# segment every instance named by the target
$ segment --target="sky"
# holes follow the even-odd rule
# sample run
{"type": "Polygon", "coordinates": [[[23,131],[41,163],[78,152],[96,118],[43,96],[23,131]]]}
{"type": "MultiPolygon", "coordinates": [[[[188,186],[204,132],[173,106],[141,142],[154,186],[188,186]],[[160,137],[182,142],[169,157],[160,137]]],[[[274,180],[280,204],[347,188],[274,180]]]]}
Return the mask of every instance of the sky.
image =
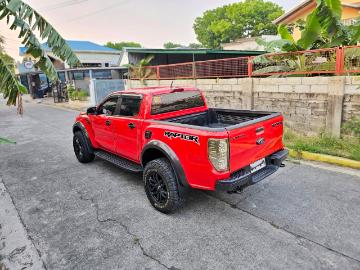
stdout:
{"type": "MultiPolygon", "coordinates": [[[[240,1],[226,0],[101,0],[25,0],[24,2],[28,3],[47,19],[60,33],[65,39],[76,40],[88,40],[100,44],[104,44],[108,41],[133,41],[141,43],[144,47],[151,48],[161,48],[164,43],[170,41],[186,45],[193,42],[197,42],[195,34],[192,28],[193,23],[196,17],[201,16],[204,11],[218,7],[227,4],[240,1]]],[[[21,44],[16,31],[10,31],[4,20],[0,22],[0,33],[6,38],[5,51],[16,59],[20,59],[18,49],[21,44]]],[[[290,9],[300,2],[296,0],[272,0],[281,6],[286,10],[290,9]]]]}

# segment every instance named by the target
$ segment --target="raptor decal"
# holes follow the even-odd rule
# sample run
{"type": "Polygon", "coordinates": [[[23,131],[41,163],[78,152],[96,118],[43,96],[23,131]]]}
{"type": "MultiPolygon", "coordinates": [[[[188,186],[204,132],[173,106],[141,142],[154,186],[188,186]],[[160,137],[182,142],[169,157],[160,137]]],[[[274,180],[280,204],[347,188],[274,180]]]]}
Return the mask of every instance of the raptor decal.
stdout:
{"type": "Polygon", "coordinates": [[[178,138],[182,140],[188,141],[192,141],[198,144],[200,144],[199,141],[199,137],[197,136],[187,134],[177,133],[178,132],[165,131],[163,135],[171,139],[176,138],[174,139],[178,138]]]}

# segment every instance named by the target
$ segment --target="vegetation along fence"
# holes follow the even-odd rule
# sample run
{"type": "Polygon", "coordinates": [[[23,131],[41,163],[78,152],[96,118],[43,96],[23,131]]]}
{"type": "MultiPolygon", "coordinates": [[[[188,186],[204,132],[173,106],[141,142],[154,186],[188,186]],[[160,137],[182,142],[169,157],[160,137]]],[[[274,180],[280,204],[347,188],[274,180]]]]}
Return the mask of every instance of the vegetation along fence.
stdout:
{"type": "Polygon", "coordinates": [[[232,58],[216,60],[200,61],[176,64],[153,66],[144,67],[146,70],[140,73],[130,71],[131,79],[187,79],[210,78],[250,77],[265,76],[282,76],[300,74],[298,75],[325,74],[334,74],[338,75],[360,73],[360,46],[349,46],[343,47],[281,53],[273,53],[256,56],[232,58]]]}

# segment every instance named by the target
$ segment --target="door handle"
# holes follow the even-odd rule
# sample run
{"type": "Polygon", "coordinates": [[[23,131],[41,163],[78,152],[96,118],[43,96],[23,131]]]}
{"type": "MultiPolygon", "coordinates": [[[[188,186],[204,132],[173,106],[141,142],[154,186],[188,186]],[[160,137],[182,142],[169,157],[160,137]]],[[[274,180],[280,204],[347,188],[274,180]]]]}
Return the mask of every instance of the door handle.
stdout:
{"type": "Polygon", "coordinates": [[[111,125],[111,121],[110,120],[106,120],[105,122],[106,126],[110,126],[111,125]]]}
{"type": "Polygon", "coordinates": [[[130,129],[134,129],[135,128],[135,124],[133,123],[129,123],[128,126],[130,129]]]}

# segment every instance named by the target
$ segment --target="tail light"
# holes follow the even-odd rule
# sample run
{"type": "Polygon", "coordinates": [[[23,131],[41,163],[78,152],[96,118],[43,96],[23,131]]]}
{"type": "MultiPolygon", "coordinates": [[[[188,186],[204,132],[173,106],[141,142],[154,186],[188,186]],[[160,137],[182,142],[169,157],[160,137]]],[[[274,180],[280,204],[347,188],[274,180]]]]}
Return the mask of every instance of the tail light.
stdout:
{"type": "Polygon", "coordinates": [[[228,139],[209,139],[208,142],[208,157],[213,166],[216,170],[220,172],[227,171],[229,170],[229,144],[228,139]]]}

